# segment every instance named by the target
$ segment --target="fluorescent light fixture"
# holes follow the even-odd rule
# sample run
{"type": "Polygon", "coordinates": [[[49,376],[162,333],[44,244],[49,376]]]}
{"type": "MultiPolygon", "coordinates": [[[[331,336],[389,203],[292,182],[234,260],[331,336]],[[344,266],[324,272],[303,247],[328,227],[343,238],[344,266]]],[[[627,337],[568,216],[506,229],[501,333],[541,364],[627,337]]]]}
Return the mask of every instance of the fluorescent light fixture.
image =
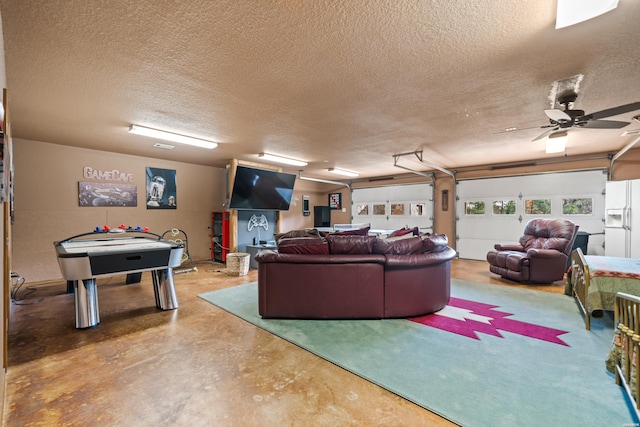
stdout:
{"type": "Polygon", "coordinates": [[[260,159],[270,161],[291,165],[298,166],[305,166],[309,164],[303,161],[284,157],[279,156],[265,153],[260,153],[258,156],[260,159]]]}
{"type": "Polygon", "coordinates": [[[596,17],[612,10],[618,6],[618,0],[558,0],[557,5],[556,29],[559,29],[583,22],[596,17]]]}
{"type": "Polygon", "coordinates": [[[553,153],[560,153],[565,151],[566,145],[568,139],[568,135],[567,131],[562,131],[558,132],[555,132],[549,135],[547,139],[546,146],[546,153],[550,154],[553,153]]]}
{"type": "Polygon", "coordinates": [[[355,172],[345,170],[337,168],[329,168],[328,171],[329,171],[336,174],[351,177],[355,177],[359,176],[359,174],[355,172]]]}
{"type": "Polygon", "coordinates": [[[205,140],[182,135],[164,131],[144,127],[136,125],[131,125],[129,131],[130,133],[173,142],[195,146],[208,149],[212,149],[217,147],[217,143],[205,140]]]}

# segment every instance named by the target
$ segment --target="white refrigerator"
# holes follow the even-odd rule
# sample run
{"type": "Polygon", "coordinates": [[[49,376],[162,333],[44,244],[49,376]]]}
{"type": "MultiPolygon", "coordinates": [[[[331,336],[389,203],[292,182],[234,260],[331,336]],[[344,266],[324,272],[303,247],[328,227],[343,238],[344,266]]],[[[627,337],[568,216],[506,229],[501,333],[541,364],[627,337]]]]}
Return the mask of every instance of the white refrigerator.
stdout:
{"type": "Polygon", "coordinates": [[[611,181],[606,183],[605,204],[605,256],[611,256],[631,258],[640,258],[640,179],[621,181],[611,181]]]}

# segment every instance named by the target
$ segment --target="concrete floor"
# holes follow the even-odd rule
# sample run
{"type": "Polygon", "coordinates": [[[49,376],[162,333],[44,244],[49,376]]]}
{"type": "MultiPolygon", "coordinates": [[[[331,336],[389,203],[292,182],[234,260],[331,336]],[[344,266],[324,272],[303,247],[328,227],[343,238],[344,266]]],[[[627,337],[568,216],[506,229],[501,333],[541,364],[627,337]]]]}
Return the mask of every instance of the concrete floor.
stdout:
{"type": "MultiPolygon", "coordinates": [[[[80,331],[75,328],[74,296],[66,293],[65,281],[31,285],[35,291],[11,305],[8,369],[3,426],[369,426],[450,426],[454,424],[426,410],[230,314],[198,298],[197,294],[257,280],[257,270],[251,270],[247,276],[228,277],[222,264],[200,263],[197,272],[177,275],[175,279],[179,308],[171,311],[156,310],[150,274],[144,272],[141,284],[126,285],[124,274],[98,280],[101,324],[95,328],[80,331]]],[[[499,285],[510,285],[559,293],[564,291],[564,282],[533,287],[506,283],[488,271],[488,263],[481,261],[453,260],[452,277],[499,285]]],[[[23,286],[19,296],[28,290],[23,286]]]]}

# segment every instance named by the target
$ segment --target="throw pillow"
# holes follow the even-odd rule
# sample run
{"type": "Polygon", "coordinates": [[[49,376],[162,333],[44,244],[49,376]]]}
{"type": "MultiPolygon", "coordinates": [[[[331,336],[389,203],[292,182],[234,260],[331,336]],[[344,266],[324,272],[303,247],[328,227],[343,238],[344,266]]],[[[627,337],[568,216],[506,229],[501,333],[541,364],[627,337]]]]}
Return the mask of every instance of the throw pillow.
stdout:
{"type": "Polygon", "coordinates": [[[404,235],[389,237],[383,238],[388,242],[393,242],[398,240],[409,239],[415,237],[413,234],[404,234],[404,235]]]}
{"type": "Polygon", "coordinates": [[[346,230],[337,232],[329,233],[332,235],[351,235],[368,236],[370,228],[371,227],[365,227],[363,228],[351,230],[346,230]]]}
{"type": "Polygon", "coordinates": [[[406,227],[399,229],[392,232],[388,237],[393,237],[402,236],[407,234],[411,234],[415,236],[419,236],[420,232],[418,227],[408,228],[409,227],[406,227]]]}

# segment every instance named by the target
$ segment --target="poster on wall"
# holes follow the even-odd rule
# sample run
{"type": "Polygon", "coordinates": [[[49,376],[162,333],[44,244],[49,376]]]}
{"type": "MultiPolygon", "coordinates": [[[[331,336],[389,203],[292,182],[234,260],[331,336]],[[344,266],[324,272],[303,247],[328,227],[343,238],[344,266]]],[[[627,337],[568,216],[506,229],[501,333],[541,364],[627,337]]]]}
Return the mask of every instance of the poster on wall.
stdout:
{"type": "Polygon", "coordinates": [[[92,182],[80,181],[78,190],[79,206],[84,207],[112,206],[133,207],[137,206],[137,185],[133,184],[129,184],[105,182],[92,182]]]}
{"type": "Polygon", "coordinates": [[[176,171],[174,170],[146,167],[146,203],[147,209],[177,209],[177,198],[176,171]]]}

